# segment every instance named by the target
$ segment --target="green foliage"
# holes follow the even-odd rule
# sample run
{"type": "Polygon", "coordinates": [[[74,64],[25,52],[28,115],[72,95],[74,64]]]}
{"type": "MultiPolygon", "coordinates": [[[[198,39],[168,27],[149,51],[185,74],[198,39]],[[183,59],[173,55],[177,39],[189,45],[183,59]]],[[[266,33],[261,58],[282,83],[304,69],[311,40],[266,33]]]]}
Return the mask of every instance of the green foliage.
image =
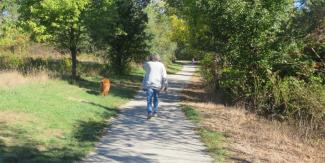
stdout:
{"type": "Polygon", "coordinates": [[[148,48],[147,41],[149,38],[145,32],[146,24],[148,20],[147,14],[143,11],[144,5],[138,1],[134,0],[117,0],[113,1],[106,0],[102,1],[94,1],[90,9],[88,18],[90,18],[88,21],[88,27],[91,33],[92,40],[97,44],[97,47],[101,48],[107,51],[107,58],[109,62],[112,66],[115,71],[121,74],[125,74],[129,63],[133,60],[138,61],[143,60],[148,53],[148,48]]]}
{"type": "Polygon", "coordinates": [[[325,43],[324,39],[325,33],[325,1],[319,0],[309,0],[304,2],[303,6],[297,12],[297,16],[293,20],[291,28],[292,37],[294,37],[301,47],[303,54],[315,62],[319,66],[315,66],[317,70],[317,74],[321,75],[325,80],[325,43]]]}
{"type": "Polygon", "coordinates": [[[175,53],[176,57],[176,58],[181,59],[191,60],[194,56],[195,58],[195,51],[194,53],[193,48],[190,47],[188,42],[189,42],[190,35],[189,31],[189,27],[185,20],[182,19],[173,14],[173,15],[170,16],[171,25],[172,29],[171,36],[171,40],[177,43],[177,48],[175,53]]]}
{"type": "Polygon", "coordinates": [[[149,43],[150,47],[150,52],[154,53],[155,54],[159,54],[165,64],[170,65],[175,56],[175,51],[177,47],[177,44],[171,38],[172,30],[171,23],[169,17],[166,13],[165,11],[166,7],[164,3],[162,2],[156,2],[158,3],[153,3],[149,5],[146,9],[146,13],[148,14],[149,21],[148,23],[146,32],[150,34],[152,38],[149,43]]]}
{"type": "Polygon", "coordinates": [[[215,55],[210,53],[211,54],[207,54],[201,59],[200,64],[201,65],[200,70],[204,80],[205,80],[206,83],[213,84],[209,86],[212,86],[212,88],[216,81],[216,68],[215,55]]]}
{"type": "Polygon", "coordinates": [[[87,40],[87,32],[85,26],[85,12],[91,0],[52,0],[40,1],[20,0],[20,7],[19,11],[22,22],[33,34],[33,38],[38,41],[48,41],[52,43],[56,46],[62,49],[70,51],[72,60],[72,77],[76,78],[77,74],[76,70],[77,66],[77,57],[76,59],[77,52],[81,47],[82,43],[87,40]]]}
{"type": "Polygon", "coordinates": [[[27,44],[28,38],[29,35],[20,28],[17,26],[18,22],[18,19],[17,21],[19,15],[17,9],[18,9],[18,5],[15,0],[14,1],[10,0],[2,0],[0,4],[0,51],[10,50],[12,53],[16,53],[23,48],[27,44]]]}
{"type": "Polygon", "coordinates": [[[201,71],[207,83],[216,88],[220,87],[227,92],[234,102],[244,102],[248,108],[269,116],[275,116],[289,118],[302,119],[314,126],[323,125],[320,120],[324,120],[324,106],[321,101],[325,101],[325,98],[320,91],[314,91],[324,86],[324,79],[320,72],[324,71],[324,67],[318,66],[315,71],[315,63],[323,65],[324,43],[323,39],[324,17],[324,1],[316,0],[307,1],[303,8],[295,9],[293,0],[265,1],[256,0],[252,1],[240,0],[222,0],[218,1],[208,0],[174,0],[167,3],[176,10],[170,10],[186,20],[189,26],[190,36],[188,43],[202,54],[201,71]],[[311,96],[304,96],[311,93],[311,96]]]}
{"type": "Polygon", "coordinates": [[[83,22],[83,13],[89,3],[88,0],[77,1],[65,0],[53,1],[55,0],[39,1],[31,1],[23,0],[19,2],[21,6],[20,9],[21,16],[20,17],[25,25],[33,31],[34,37],[37,41],[50,41],[56,45],[65,49],[69,49],[73,46],[79,46],[79,38],[83,34],[84,30],[83,22]]]}
{"type": "Polygon", "coordinates": [[[0,30],[1,28],[0,32],[4,32],[3,31],[7,24],[8,25],[14,24],[17,20],[18,15],[19,15],[17,11],[18,7],[16,0],[2,0],[0,4],[0,30]]]}
{"type": "Polygon", "coordinates": [[[268,110],[272,113],[278,113],[280,110],[276,108],[284,108],[281,111],[281,115],[286,117],[282,118],[298,119],[300,123],[311,122],[316,129],[320,129],[325,127],[324,121],[325,119],[325,88],[318,80],[309,83],[305,83],[305,82],[292,77],[289,77],[278,81],[274,84],[272,92],[274,96],[274,106],[275,110],[268,110]]]}
{"type": "Polygon", "coordinates": [[[19,28],[14,25],[9,25],[5,27],[7,28],[3,30],[3,34],[1,35],[0,33],[0,51],[2,48],[2,51],[8,51],[8,50],[14,54],[19,53],[21,52],[23,48],[24,48],[28,45],[29,37],[28,33],[24,32],[23,30],[19,28]]]}
{"type": "MultiPolygon", "coordinates": [[[[70,58],[55,59],[49,58],[41,58],[25,57],[21,57],[14,55],[2,55],[4,56],[0,56],[0,71],[10,71],[15,70],[13,71],[18,71],[24,74],[27,74],[35,72],[44,71],[48,72],[51,75],[61,77],[68,76],[67,70],[71,69],[72,65],[72,62],[70,58]]],[[[93,62],[80,62],[77,68],[79,72],[83,72],[80,74],[88,76],[94,74],[98,75],[99,74],[104,74],[102,73],[105,69],[105,66],[99,63],[93,62]]]]}

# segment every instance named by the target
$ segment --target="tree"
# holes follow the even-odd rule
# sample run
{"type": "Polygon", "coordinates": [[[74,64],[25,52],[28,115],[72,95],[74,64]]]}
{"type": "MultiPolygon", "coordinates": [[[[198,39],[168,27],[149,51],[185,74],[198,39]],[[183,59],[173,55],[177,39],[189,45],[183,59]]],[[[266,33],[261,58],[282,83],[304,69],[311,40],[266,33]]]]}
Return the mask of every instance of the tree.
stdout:
{"type": "Polygon", "coordinates": [[[9,21],[12,22],[16,21],[18,17],[18,14],[17,10],[18,6],[16,0],[2,0],[0,4],[0,25],[2,25],[9,21]]]}
{"type": "Polygon", "coordinates": [[[21,49],[20,50],[20,52],[22,48],[28,41],[28,33],[24,32],[18,25],[18,15],[19,17],[18,9],[18,5],[16,0],[3,0],[0,4],[0,48],[9,49],[10,49],[12,53],[15,53],[17,48],[21,49]]]}
{"type": "Polygon", "coordinates": [[[234,100],[244,102],[247,108],[269,116],[278,116],[284,118],[293,118],[300,121],[307,121],[316,128],[320,126],[324,128],[325,98],[323,80],[316,74],[313,66],[314,60],[322,62],[324,53],[324,0],[301,0],[302,6],[297,6],[297,1],[290,0],[181,0],[167,0],[170,6],[177,10],[170,10],[186,21],[189,26],[190,36],[189,42],[193,48],[198,49],[203,56],[201,72],[209,84],[218,86],[234,100]],[[215,80],[215,74],[221,77],[215,80]]]}
{"type": "Polygon", "coordinates": [[[175,53],[177,46],[176,42],[172,40],[172,27],[171,20],[169,16],[166,12],[165,13],[166,9],[165,3],[161,2],[153,2],[146,8],[146,12],[148,15],[149,19],[147,27],[146,32],[151,35],[152,39],[151,39],[149,44],[150,46],[150,52],[160,55],[165,64],[170,64],[173,58],[174,60],[175,56],[175,53]]]}
{"type": "Polygon", "coordinates": [[[127,67],[130,61],[135,60],[139,60],[148,54],[148,49],[147,40],[149,39],[149,35],[145,31],[148,20],[147,14],[143,10],[146,6],[146,1],[128,0],[117,0],[113,1],[109,0],[104,0],[100,1],[94,1],[90,10],[89,23],[88,27],[90,31],[92,39],[96,43],[97,47],[107,50],[107,54],[109,62],[111,63],[113,67],[118,73],[122,74],[126,73],[127,67]]]}
{"type": "Polygon", "coordinates": [[[319,0],[302,0],[301,5],[301,7],[297,9],[297,16],[294,18],[291,29],[292,37],[293,37],[300,41],[300,43],[303,48],[303,53],[314,60],[316,63],[319,74],[322,74],[324,83],[325,83],[325,25],[325,1],[319,0]]]}
{"type": "Polygon", "coordinates": [[[38,41],[48,41],[52,43],[56,46],[70,52],[72,60],[72,78],[75,79],[77,78],[77,53],[83,41],[86,40],[87,32],[85,26],[85,13],[88,6],[91,0],[20,0],[20,17],[24,24],[28,29],[32,31],[34,39],[38,41]]]}

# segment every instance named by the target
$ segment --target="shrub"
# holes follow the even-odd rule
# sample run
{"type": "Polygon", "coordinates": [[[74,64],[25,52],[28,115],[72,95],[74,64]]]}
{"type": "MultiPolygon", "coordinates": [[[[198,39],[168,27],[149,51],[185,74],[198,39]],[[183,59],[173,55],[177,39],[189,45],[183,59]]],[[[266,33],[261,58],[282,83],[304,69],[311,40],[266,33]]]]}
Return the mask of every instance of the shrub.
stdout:
{"type": "Polygon", "coordinates": [[[203,78],[208,85],[208,86],[214,90],[219,87],[219,71],[218,67],[216,63],[216,55],[212,53],[207,53],[202,59],[200,62],[201,68],[200,66],[201,73],[203,77],[203,78]]]}
{"type": "MultiPolygon", "coordinates": [[[[56,75],[64,75],[64,76],[69,74],[72,66],[72,62],[70,58],[55,59],[47,58],[39,58],[25,57],[21,57],[13,55],[10,55],[6,56],[0,56],[0,70],[6,71],[11,70],[16,70],[26,74],[26,73],[30,73],[38,71],[48,71],[56,75]]],[[[96,62],[81,62],[81,63],[77,65],[77,68],[78,72],[82,72],[84,74],[100,74],[100,73],[104,68],[105,67],[101,64],[96,62]]]]}
{"type": "Polygon", "coordinates": [[[293,77],[289,77],[277,81],[273,88],[274,104],[276,109],[280,109],[283,110],[282,113],[285,118],[298,120],[298,125],[306,125],[310,126],[315,129],[325,128],[324,122],[325,118],[325,89],[323,85],[317,81],[313,81],[309,83],[299,80],[293,77]]]}

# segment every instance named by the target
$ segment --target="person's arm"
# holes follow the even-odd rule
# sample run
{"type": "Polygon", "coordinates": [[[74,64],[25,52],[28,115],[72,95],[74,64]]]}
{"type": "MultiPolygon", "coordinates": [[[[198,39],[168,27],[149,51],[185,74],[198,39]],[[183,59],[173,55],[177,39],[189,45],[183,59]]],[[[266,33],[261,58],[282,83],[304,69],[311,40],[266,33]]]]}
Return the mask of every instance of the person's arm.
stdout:
{"type": "Polygon", "coordinates": [[[148,88],[146,88],[147,86],[147,82],[148,78],[147,74],[149,69],[149,66],[147,62],[146,62],[143,64],[143,68],[145,72],[142,82],[142,88],[144,91],[148,88]]]}
{"type": "Polygon", "coordinates": [[[167,72],[165,67],[163,63],[162,66],[162,81],[163,83],[162,84],[165,92],[166,90],[167,92],[168,87],[167,72]]]}

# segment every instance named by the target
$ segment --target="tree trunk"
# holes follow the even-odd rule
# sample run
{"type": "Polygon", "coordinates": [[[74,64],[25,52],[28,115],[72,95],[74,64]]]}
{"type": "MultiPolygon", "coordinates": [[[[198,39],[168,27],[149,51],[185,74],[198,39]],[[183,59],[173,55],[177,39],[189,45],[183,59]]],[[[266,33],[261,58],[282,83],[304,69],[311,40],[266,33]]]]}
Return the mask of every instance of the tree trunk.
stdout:
{"type": "Polygon", "coordinates": [[[118,75],[124,74],[124,67],[123,63],[122,58],[118,58],[117,67],[117,72],[120,74],[118,75]]]}
{"type": "Polygon", "coordinates": [[[77,78],[77,48],[70,48],[70,50],[72,61],[72,71],[71,69],[72,73],[72,79],[76,80],[77,78]]]}

